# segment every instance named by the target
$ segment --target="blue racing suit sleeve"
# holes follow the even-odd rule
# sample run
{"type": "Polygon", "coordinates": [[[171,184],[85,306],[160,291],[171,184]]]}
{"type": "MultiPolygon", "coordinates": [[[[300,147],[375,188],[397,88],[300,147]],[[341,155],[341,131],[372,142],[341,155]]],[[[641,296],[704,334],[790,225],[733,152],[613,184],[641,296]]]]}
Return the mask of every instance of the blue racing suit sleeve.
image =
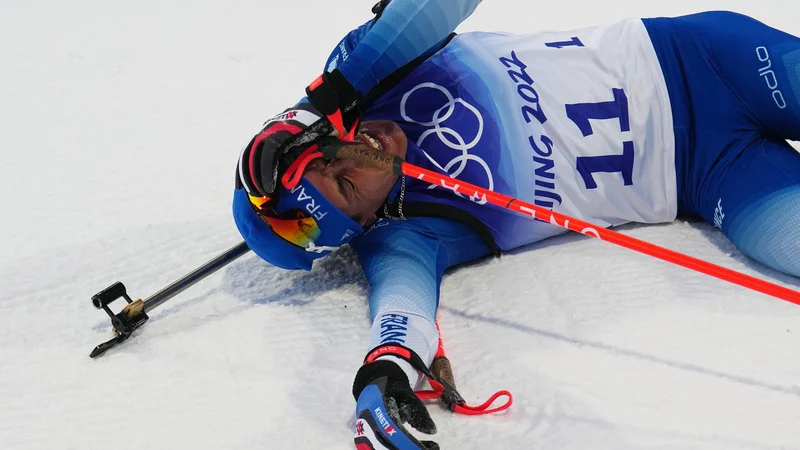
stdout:
{"type": "MultiPolygon", "coordinates": [[[[464,20],[471,15],[482,0],[393,0],[387,6],[378,20],[372,19],[347,34],[337,45],[329,56],[324,71],[330,72],[338,68],[350,83],[360,94],[365,95],[382,80],[419,56],[434,53],[448,36],[464,20]]],[[[303,97],[297,104],[309,102],[308,97],[303,97]]]]}
{"type": "Polygon", "coordinates": [[[457,221],[430,217],[413,217],[403,221],[381,220],[357,240],[352,243],[371,286],[370,311],[373,321],[380,311],[399,309],[422,316],[434,323],[439,295],[439,286],[445,270],[450,267],[491,254],[491,250],[474,229],[457,221]]]}
{"type": "Polygon", "coordinates": [[[344,76],[361,94],[365,95],[382,80],[406,64],[429,51],[437,49],[439,44],[464,20],[472,14],[482,0],[393,0],[386,7],[378,20],[372,19],[360,27],[352,31],[341,40],[330,56],[325,70],[329,72],[337,67],[344,76]]]}

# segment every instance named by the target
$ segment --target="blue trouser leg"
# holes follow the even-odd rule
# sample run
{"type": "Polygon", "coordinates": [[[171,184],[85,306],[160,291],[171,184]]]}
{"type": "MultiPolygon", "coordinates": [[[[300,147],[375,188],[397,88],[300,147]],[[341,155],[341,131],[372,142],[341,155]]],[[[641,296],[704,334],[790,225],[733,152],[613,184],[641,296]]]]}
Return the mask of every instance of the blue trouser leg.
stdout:
{"type": "MultiPolygon", "coordinates": [[[[783,140],[763,138],[744,149],[739,156],[721,171],[706,190],[718,199],[713,216],[705,218],[722,229],[733,243],[746,254],[764,264],[785,273],[800,277],[800,154],[783,140]]],[[[707,210],[711,211],[710,204],[707,210]]]]}
{"type": "MultiPolygon", "coordinates": [[[[734,132],[753,130],[784,139],[800,140],[800,38],[770,27],[749,17],[729,12],[713,12],[676,19],[685,22],[680,29],[689,31],[700,44],[708,69],[714,71],[713,78],[724,85],[728,93],[737,105],[734,120],[726,126],[734,132]]],[[[705,98],[711,102],[706,105],[713,107],[713,98],[705,98]]]]}
{"type": "Polygon", "coordinates": [[[777,270],[800,277],[800,155],[787,144],[785,139],[800,140],[800,39],[769,27],[751,18],[730,12],[712,12],[670,19],[649,19],[645,21],[667,81],[675,127],[679,207],[680,213],[697,215],[720,228],[746,254],[777,270]]]}

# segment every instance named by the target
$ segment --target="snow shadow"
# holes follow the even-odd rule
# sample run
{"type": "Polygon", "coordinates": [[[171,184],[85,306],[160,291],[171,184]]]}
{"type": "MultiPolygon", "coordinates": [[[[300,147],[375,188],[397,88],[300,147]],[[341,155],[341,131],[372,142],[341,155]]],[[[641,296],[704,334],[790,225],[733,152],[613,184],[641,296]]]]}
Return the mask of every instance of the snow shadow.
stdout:
{"type": "Polygon", "coordinates": [[[800,386],[783,386],[740,375],[729,373],[698,365],[664,358],[634,350],[618,347],[601,342],[579,339],[558,333],[512,322],[501,318],[489,317],[457,310],[446,306],[440,306],[440,309],[459,317],[473,321],[478,321],[516,330],[529,334],[577,346],[599,350],[617,356],[623,356],[657,364],[680,370],[706,375],[740,384],[772,391],[800,398],[800,386]]]}
{"type": "Polygon", "coordinates": [[[312,271],[290,271],[277,268],[255,257],[230,267],[224,274],[220,289],[238,299],[253,304],[267,304],[277,302],[291,305],[302,306],[310,304],[317,300],[321,294],[351,285],[366,292],[368,288],[368,284],[354,251],[348,245],[315,263],[312,271]]]}

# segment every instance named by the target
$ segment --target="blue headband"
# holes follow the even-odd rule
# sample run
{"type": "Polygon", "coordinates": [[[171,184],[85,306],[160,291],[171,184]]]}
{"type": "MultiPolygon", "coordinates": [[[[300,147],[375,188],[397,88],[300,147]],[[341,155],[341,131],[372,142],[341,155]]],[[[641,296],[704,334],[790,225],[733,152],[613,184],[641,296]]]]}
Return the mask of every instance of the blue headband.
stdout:
{"type": "Polygon", "coordinates": [[[314,260],[328,254],[333,250],[363,233],[363,228],[328,201],[304,176],[298,185],[291,190],[282,187],[277,204],[274,209],[277,214],[297,209],[314,218],[317,223],[320,233],[306,249],[302,248],[285,240],[273,232],[270,226],[256,213],[245,189],[238,189],[234,192],[233,205],[233,215],[238,229],[251,250],[270,264],[289,270],[303,269],[310,271],[314,260]]]}

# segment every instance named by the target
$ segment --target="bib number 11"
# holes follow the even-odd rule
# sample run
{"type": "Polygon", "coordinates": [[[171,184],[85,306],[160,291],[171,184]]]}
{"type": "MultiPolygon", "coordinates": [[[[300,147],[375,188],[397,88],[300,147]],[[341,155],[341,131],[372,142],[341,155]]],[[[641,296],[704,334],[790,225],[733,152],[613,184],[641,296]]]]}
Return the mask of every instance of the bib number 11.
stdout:
{"type": "MultiPolygon", "coordinates": [[[[628,99],[623,89],[612,89],[613,97],[612,101],[593,103],[566,104],[566,110],[567,116],[579,129],[584,137],[590,136],[594,133],[591,120],[609,120],[614,119],[619,120],[620,132],[630,132],[630,126],[628,103],[628,99]]],[[[598,186],[593,176],[596,173],[621,173],[624,185],[628,186],[633,184],[634,151],[634,141],[624,141],[622,144],[623,150],[622,154],[598,156],[578,157],[576,167],[584,182],[586,189],[596,189],[598,186]]]]}

